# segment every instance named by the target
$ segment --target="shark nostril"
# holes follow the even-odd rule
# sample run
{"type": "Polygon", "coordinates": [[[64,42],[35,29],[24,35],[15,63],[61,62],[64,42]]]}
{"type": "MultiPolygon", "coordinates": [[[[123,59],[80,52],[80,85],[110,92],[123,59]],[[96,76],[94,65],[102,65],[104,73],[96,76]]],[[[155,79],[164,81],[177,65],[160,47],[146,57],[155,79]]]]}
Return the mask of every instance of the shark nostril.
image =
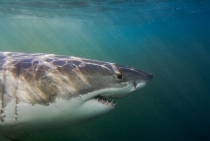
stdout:
{"type": "Polygon", "coordinates": [[[134,88],[136,89],[137,84],[135,80],[133,83],[134,88]]]}

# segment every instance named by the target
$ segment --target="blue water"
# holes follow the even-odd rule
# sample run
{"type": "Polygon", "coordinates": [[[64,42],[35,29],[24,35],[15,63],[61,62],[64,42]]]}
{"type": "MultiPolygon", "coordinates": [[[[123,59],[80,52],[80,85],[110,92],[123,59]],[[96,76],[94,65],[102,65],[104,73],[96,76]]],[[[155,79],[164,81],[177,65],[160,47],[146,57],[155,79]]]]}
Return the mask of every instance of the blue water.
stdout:
{"type": "MultiPolygon", "coordinates": [[[[116,1],[108,0],[76,1],[60,0],[62,1],[50,0],[23,0],[19,1],[13,0],[0,0],[0,51],[34,52],[51,53],[76,56],[104,61],[113,62],[146,70],[154,74],[154,79],[147,87],[129,97],[117,101],[118,104],[113,112],[91,121],[80,125],[59,130],[49,131],[31,134],[25,141],[84,141],[88,140],[95,141],[114,141],[119,140],[126,141],[131,140],[135,141],[139,140],[144,141],[209,141],[210,139],[210,32],[210,0],[146,0],[116,1]]],[[[7,141],[3,138],[0,138],[1,141],[7,141]]]]}

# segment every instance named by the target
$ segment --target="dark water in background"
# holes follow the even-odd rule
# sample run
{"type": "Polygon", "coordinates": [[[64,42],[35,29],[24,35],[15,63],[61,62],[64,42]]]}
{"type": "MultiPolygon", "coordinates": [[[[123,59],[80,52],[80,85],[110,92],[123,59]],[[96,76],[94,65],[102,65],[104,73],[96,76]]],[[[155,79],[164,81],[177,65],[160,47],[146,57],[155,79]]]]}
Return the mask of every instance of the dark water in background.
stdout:
{"type": "MultiPolygon", "coordinates": [[[[143,69],[153,73],[155,77],[150,85],[139,92],[129,97],[119,100],[115,110],[108,114],[81,125],[59,130],[31,134],[26,141],[84,141],[88,140],[97,141],[135,140],[148,141],[155,140],[188,141],[210,141],[210,27],[210,1],[206,0],[144,0],[122,1],[103,0],[81,1],[64,1],[12,0],[0,0],[0,51],[34,52],[53,53],[107,61],[143,69]]],[[[0,138],[1,141],[6,141],[6,139],[0,138]]]]}

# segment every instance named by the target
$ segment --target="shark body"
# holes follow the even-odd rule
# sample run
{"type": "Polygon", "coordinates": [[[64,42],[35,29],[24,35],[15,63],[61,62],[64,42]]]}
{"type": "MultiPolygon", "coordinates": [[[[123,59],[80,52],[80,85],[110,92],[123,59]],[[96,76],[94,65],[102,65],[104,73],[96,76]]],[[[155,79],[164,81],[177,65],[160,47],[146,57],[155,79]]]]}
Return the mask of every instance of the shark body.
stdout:
{"type": "Polygon", "coordinates": [[[115,103],[110,99],[125,97],[147,85],[152,80],[153,75],[145,71],[115,64],[100,61],[92,60],[69,56],[65,56],[50,54],[36,54],[22,53],[2,52],[0,55],[0,135],[5,136],[9,136],[13,134],[22,134],[42,131],[46,130],[62,128],[82,123],[109,112],[115,108],[115,103]]]}

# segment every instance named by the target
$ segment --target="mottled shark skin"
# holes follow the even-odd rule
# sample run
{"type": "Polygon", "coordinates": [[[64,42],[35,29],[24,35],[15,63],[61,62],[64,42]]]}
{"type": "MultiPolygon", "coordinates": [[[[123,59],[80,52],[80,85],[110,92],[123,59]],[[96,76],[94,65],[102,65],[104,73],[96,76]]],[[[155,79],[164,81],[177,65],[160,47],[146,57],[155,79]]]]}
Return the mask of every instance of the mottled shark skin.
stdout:
{"type": "Polygon", "coordinates": [[[109,99],[125,97],[147,85],[152,80],[153,75],[147,72],[125,66],[100,61],[92,60],[69,56],[65,56],[50,54],[42,54],[38,53],[34,54],[26,53],[1,52],[0,55],[0,135],[4,135],[8,136],[14,134],[22,134],[42,131],[46,130],[62,128],[82,123],[97,117],[115,109],[115,103],[109,99]]]}

